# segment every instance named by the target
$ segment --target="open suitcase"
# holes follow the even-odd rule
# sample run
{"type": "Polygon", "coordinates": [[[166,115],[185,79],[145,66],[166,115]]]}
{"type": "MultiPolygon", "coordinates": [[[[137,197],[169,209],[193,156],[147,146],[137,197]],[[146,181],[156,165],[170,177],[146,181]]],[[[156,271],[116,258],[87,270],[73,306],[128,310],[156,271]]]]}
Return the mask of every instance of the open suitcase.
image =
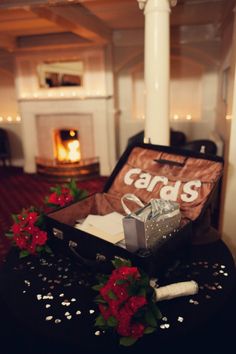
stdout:
{"type": "MultiPolygon", "coordinates": [[[[115,257],[128,258],[136,265],[141,267],[151,275],[159,275],[166,267],[179,259],[191,243],[192,229],[196,223],[198,224],[211,202],[223,171],[223,160],[219,157],[170,147],[147,144],[136,144],[128,147],[121,157],[106,184],[103,193],[96,193],[80,201],[55,211],[47,215],[46,219],[48,232],[50,236],[51,247],[58,249],[63,252],[68,252],[72,255],[81,263],[98,271],[110,271],[111,261],[115,257]],[[147,204],[151,198],[159,198],[176,201],[180,204],[181,216],[180,226],[177,231],[164,238],[151,250],[139,250],[133,253],[122,247],[103,240],[86,232],[74,228],[76,220],[85,218],[88,214],[105,215],[114,211],[125,214],[121,204],[121,197],[127,193],[133,193],[147,204]]],[[[138,208],[132,203],[128,207],[133,210],[138,208]]]]}

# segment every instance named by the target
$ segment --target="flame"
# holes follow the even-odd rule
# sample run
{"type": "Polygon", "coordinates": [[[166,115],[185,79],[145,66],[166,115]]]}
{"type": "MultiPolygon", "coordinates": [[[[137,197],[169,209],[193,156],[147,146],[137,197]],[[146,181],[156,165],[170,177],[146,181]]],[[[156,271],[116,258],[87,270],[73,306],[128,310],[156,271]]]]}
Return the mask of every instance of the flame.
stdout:
{"type": "Polygon", "coordinates": [[[73,162],[79,161],[81,158],[80,149],[80,145],[78,140],[74,140],[68,143],[68,156],[70,161],[73,162]]]}
{"type": "Polygon", "coordinates": [[[81,157],[80,148],[80,144],[78,140],[76,139],[72,140],[71,140],[64,145],[61,143],[60,142],[57,146],[57,157],[58,161],[65,162],[76,162],[80,161],[81,157]]]}

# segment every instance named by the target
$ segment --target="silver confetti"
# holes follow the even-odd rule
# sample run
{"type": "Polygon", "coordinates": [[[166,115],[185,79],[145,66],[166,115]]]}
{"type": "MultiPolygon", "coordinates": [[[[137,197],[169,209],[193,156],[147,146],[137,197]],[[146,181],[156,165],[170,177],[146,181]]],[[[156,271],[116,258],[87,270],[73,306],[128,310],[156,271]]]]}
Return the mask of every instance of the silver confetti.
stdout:
{"type": "Polygon", "coordinates": [[[60,297],[64,297],[64,293],[62,293],[58,296],[60,297]]]}
{"type": "Polygon", "coordinates": [[[97,336],[98,336],[102,333],[100,331],[96,331],[95,334],[97,336]]]}
{"type": "Polygon", "coordinates": [[[72,297],[71,302],[75,302],[76,300],[77,299],[73,298],[72,297]]]}
{"type": "Polygon", "coordinates": [[[61,322],[61,319],[56,319],[55,322],[57,324],[61,322]]]}
{"type": "Polygon", "coordinates": [[[184,318],[180,316],[179,316],[177,320],[177,321],[182,323],[184,320],[184,318]]]}
{"type": "Polygon", "coordinates": [[[95,312],[92,308],[90,311],[89,309],[89,313],[92,314],[95,312]]]}
{"type": "Polygon", "coordinates": [[[45,306],[46,308],[50,308],[52,306],[50,304],[46,304],[45,306]]]}
{"type": "Polygon", "coordinates": [[[46,319],[46,321],[49,321],[53,319],[53,316],[47,316],[46,319]]]}
{"type": "Polygon", "coordinates": [[[79,311],[78,309],[76,312],[76,315],[80,315],[81,313],[80,309],[79,311]]]}

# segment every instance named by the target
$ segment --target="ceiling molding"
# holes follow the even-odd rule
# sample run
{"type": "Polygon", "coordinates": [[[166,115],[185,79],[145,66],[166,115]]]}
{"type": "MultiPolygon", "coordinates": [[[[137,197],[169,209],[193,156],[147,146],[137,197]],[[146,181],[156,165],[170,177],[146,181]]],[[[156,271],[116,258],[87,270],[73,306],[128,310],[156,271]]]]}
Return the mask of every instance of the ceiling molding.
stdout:
{"type": "Polygon", "coordinates": [[[70,5],[66,6],[41,7],[33,8],[30,10],[38,16],[38,17],[46,19],[65,29],[66,30],[74,33],[93,42],[102,42],[106,43],[112,41],[112,32],[105,24],[89,11],[83,7],[79,5],[70,5]]]}
{"type": "Polygon", "coordinates": [[[190,45],[172,44],[171,47],[171,57],[183,57],[181,56],[187,57],[200,64],[200,63],[204,65],[205,66],[210,66],[213,68],[217,68],[219,65],[219,54],[218,56],[214,55],[215,53],[211,55],[210,49],[207,53],[204,48],[195,47],[194,45],[190,45]]]}
{"type": "Polygon", "coordinates": [[[66,48],[75,46],[79,46],[83,47],[87,46],[91,46],[91,42],[88,41],[72,33],[58,33],[56,34],[52,34],[40,35],[20,37],[17,40],[17,50],[38,50],[50,48],[50,49],[55,48],[66,48]]]}
{"type": "Polygon", "coordinates": [[[46,6],[64,5],[73,4],[77,4],[81,2],[82,1],[76,0],[1,0],[0,5],[0,9],[22,9],[22,7],[29,7],[31,8],[35,6],[48,5],[46,6]]]}

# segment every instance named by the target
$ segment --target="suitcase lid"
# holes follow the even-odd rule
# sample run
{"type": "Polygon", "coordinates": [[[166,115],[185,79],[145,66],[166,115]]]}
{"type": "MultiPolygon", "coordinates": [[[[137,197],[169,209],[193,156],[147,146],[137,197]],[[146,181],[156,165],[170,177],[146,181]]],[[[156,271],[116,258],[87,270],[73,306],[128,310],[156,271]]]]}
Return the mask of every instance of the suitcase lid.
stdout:
{"type": "Polygon", "coordinates": [[[139,197],[144,203],[148,203],[151,198],[159,198],[176,201],[180,204],[181,213],[183,217],[193,221],[197,219],[205,210],[210,203],[214,191],[223,173],[223,160],[221,157],[165,146],[146,144],[139,143],[128,147],[121,157],[106,184],[104,188],[104,192],[121,197],[126,193],[132,193],[139,197]]]}

